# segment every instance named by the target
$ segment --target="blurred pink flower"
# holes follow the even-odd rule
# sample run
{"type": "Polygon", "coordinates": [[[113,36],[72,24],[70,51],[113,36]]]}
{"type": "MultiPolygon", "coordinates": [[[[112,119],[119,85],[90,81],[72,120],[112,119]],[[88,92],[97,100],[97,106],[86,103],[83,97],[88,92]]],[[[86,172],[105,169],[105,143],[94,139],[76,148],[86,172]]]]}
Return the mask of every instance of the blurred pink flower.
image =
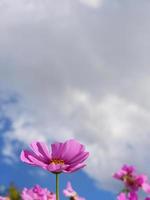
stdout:
{"type": "Polygon", "coordinates": [[[124,165],[120,170],[113,175],[113,177],[119,180],[123,181],[123,184],[124,182],[126,188],[130,191],[136,191],[141,188],[147,193],[150,193],[150,183],[149,185],[147,176],[143,175],[137,175],[134,167],[132,166],[124,165]]]}
{"type": "Polygon", "coordinates": [[[43,168],[44,169],[54,173],[59,173],[63,172],[70,173],[84,167],[85,165],[84,161],[86,160],[89,155],[89,153],[85,151],[84,146],[77,141],[73,139],[69,140],[64,143],[57,143],[51,144],[51,153],[49,150],[46,144],[41,142],[36,141],[34,142],[30,145],[32,150],[33,151],[23,150],[21,153],[21,160],[24,162],[34,166],[38,166],[43,168]]]}
{"type": "MultiPolygon", "coordinates": [[[[147,193],[150,194],[150,184],[147,183],[147,178],[146,176],[146,180],[142,185],[143,190],[147,193]]],[[[149,198],[149,197],[148,196],[148,198],[149,198]]]]}
{"type": "Polygon", "coordinates": [[[117,200],[127,200],[126,194],[122,192],[123,193],[121,193],[117,196],[117,200]]]}
{"type": "Polygon", "coordinates": [[[73,188],[72,187],[72,186],[70,182],[68,182],[66,187],[67,188],[63,190],[64,195],[67,197],[72,197],[77,195],[77,194],[73,188]]]}
{"type": "Polygon", "coordinates": [[[131,176],[132,176],[135,171],[135,168],[133,166],[123,165],[123,167],[119,170],[117,170],[119,171],[115,173],[114,172],[113,177],[120,180],[123,180],[124,176],[128,176],[126,175],[131,176]]]}
{"type": "Polygon", "coordinates": [[[138,200],[138,197],[136,193],[134,192],[130,192],[127,194],[126,194],[122,192],[123,193],[121,193],[117,196],[117,200],[138,200]]]}
{"type": "Polygon", "coordinates": [[[78,195],[74,189],[73,190],[72,186],[70,182],[68,182],[66,187],[63,191],[64,195],[72,200],[84,200],[86,199],[79,196],[78,195]]]}
{"type": "Polygon", "coordinates": [[[45,188],[42,188],[38,185],[34,186],[34,187],[29,189],[25,188],[23,190],[21,194],[22,200],[56,200],[56,197],[54,193],[50,192],[45,188]]]}
{"type": "Polygon", "coordinates": [[[10,198],[8,197],[4,197],[0,196],[0,200],[10,200],[10,198]]]}
{"type": "Polygon", "coordinates": [[[145,200],[150,200],[150,197],[146,197],[145,200]]]}

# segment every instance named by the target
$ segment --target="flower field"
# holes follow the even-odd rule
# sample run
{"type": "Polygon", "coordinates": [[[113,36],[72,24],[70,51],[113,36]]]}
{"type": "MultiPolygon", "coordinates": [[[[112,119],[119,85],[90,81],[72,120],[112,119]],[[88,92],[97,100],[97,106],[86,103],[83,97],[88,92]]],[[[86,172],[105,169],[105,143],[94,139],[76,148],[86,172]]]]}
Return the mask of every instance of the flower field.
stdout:
{"type": "MultiPolygon", "coordinates": [[[[80,144],[77,140],[71,139],[63,143],[59,142],[51,144],[51,151],[48,147],[44,142],[35,141],[30,144],[30,150],[22,150],[20,157],[21,161],[33,167],[40,167],[41,169],[51,173],[55,175],[56,181],[56,188],[55,192],[51,191],[47,188],[43,188],[38,184],[30,188],[25,188],[21,191],[17,190],[13,185],[9,188],[6,196],[0,196],[0,200],[21,200],[19,199],[26,200],[60,200],[61,198],[59,188],[59,175],[62,173],[72,173],[81,169],[86,166],[85,162],[89,156],[89,152],[85,151],[84,145],[80,144]]],[[[123,167],[119,170],[113,174],[113,178],[122,182],[123,186],[122,191],[120,191],[116,197],[117,200],[139,200],[139,191],[142,190],[145,194],[144,200],[150,200],[148,196],[150,193],[150,186],[147,175],[142,174],[138,174],[134,166],[123,165],[123,167]]],[[[77,191],[73,189],[71,182],[68,181],[65,189],[64,187],[63,193],[65,197],[71,200],[85,200],[85,198],[80,196],[77,191]]]]}

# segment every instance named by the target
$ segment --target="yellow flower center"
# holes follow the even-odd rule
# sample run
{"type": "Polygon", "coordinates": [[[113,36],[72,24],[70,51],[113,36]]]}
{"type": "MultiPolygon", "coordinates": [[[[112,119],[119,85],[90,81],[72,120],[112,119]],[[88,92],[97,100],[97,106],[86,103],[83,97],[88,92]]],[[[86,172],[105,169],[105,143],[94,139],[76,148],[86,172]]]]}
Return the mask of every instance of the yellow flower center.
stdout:
{"type": "Polygon", "coordinates": [[[123,178],[123,181],[130,185],[134,185],[135,184],[135,180],[134,177],[133,177],[129,175],[125,175],[123,178]]]}
{"type": "Polygon", "coordinates": [[[53,164],[57,164],[55,165],[59,164],[63,165],[64,163],[64,161],[60,159],[54,159],[50,162],[53,164]]]}

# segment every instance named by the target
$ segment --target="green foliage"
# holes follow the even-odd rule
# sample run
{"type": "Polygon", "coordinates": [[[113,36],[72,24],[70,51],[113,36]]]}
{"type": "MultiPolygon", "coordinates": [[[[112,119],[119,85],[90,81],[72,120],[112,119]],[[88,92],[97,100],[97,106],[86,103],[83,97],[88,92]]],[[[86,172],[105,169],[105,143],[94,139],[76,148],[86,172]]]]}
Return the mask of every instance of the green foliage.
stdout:
{"type": "Polygon", "coordinates": [[[8,194],[11,200],[21,200],[20,192],[18,190],[14,184],[11,184],[8,189],[8,194]]]}

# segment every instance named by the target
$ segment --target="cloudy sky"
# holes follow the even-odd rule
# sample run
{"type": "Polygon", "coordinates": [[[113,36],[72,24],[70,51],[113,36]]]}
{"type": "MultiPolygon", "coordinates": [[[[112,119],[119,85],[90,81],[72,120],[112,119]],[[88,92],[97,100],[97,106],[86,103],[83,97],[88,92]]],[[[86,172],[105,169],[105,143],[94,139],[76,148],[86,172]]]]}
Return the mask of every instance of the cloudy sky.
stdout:
{"type": "MultiPolygon", "coordinates": [[[[122,164],[126,163],[136,165],[140,172],[145,172],[150,175],[149,167],[150,163],[149,147],[150,143],[150,53],[150,0],[144,0],[23,0],[0,0],[0,7],[0,112],[0,143],[1,167],[5,174],[5,169],[12,170],[14,165],[20,167],[19,154],[22,148],[27,146],[32,140],[37,139],[48,142],[57,141],[63,141],[70,138],[76,138],[85,144],[90,153],[87,168],[82,172],[76,175],[76,183],[84,177],[88,184],[95,192],[94,200],[105,191],[117,192],[118,185],[111,177],[113,172],[117,170],[122,164]]],[[[1,179],[5,184],[16,177],[11,171],[8,177],[1,179]]],[[[104,199],[111,199],[110,193],[106,192],[104,199]]],[[[20,185],[24,186],[27,182],[25,176],[20,185]]],[[[89,199],[86,195],[84,186],[81,193],[89,199]]],[[[30,173],[35,176],[31,168],[30,173]]],[[[30,167],[24,168],[27,172],[30,167]]]]}

